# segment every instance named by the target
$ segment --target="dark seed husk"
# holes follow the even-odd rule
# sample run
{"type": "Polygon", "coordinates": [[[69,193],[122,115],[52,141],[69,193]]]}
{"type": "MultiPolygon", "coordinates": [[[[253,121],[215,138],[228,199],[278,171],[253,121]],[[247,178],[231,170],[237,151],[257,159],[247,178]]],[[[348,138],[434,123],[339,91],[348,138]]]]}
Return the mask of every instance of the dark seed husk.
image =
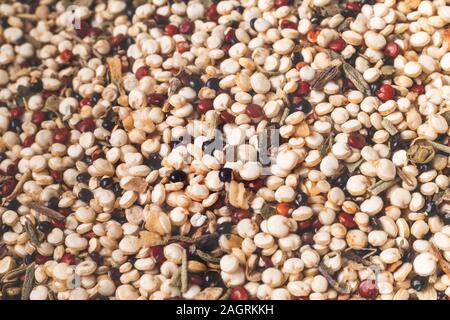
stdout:
{"type": "Polygon", "coordinates": [[[271,206],[266,203],[264,203],[261,209],[261,213],[262,217],[266,220],[272,216],[276,214],[276,210],[275,208],[271,206]]]}
{"type": "Polygon", "coordinates": [[[355,261],[355,262],[363,264],[364,263],[364,259],[353,251],[351,250],[347,251],[344,251],[342,254],[343,257],[350,260],[355,261]]]}
{"type": "Polygon", "coordinates": [[[32,44],[32,46],[38,49],[40,49],[42,47],[42,43],[30,35],[25,33],[24,38],[27,42],[32,44]]]}
{"type": "Polygon", "coordinates": [[[319,152],[321,156],[322,157],[326,156],[331,149],[332,143],[333,145],[333,138],[331,134],[325,139],[325,140],[323,144],[321,146],[319,152]]]}
{"type": "Polygon", "coordinates": [[[6,244],[2,243],[0,243],[0,259],[1,259],[6,255],[7,251],[7,249],[6,244]]]}

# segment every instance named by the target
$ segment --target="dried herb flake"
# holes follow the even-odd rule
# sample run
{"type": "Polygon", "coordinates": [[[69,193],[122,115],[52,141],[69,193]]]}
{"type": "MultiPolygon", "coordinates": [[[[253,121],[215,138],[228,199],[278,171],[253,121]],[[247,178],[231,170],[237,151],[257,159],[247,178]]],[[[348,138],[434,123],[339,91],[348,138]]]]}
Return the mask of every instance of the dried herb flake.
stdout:
{"type": "Polygon", "coordinates": [[[358,90],[365,94],[365,95],[369,96],[371,95],[371,91],[369,86],[361,74],[352,66],[348,63],[344,62],[343,65],[343,71],[345,75],[353,84],[356,88],[358,90]]]}
{"type": "Polygon", "coordinates": [[[266,203],[264,203],[261,209],[261,213],[262,217],[266,220],[268,219],[272,216],[276,214],[276,210],[275,208],[271,206],[266,203]]]}
{"type": "Polygon", "coordinates": [[[393,186],[401,180],[400,178],[396,178],[396,179],[390,181],[386,181],[380,180],[368,188],[368,190],[371,194],[376,195],[377,195],[385,191],[393,186]]]}
{"type": "Polygon", "coordinates": [[[196,252],[197,256],[203,260],[208,263],[212,263],[217,264],[220,262],[220,258],[216,257],[213,256],[205,252],[200,250],[196,250],[196,252]]]}
{"type": "Polygon", "coordinates": [[[21,300],[28,300],[34,285],[35,275],[35,267],[34,262],[27,267],[25,274],[25,277],[24,282],[22,288],[21,296],[21,300]]]}
{"type": "Polygon", "coordinates": [[[325,139],[324,143],[321,146],[319,152],[321,156],[321,157],[325,157],[331,149],[333,143],[333,139],[331,134],[325,139]]]}
{"type": "Polygon", "coordinates": [[[36,246],[38,246],[40,245],[40,241],[38,236],[37,231],[35,227],[29,219],[27,218],[25,222],[25,229],[27,234],[30,239],[31,243],[36,246]]]}
{"type": "Polygon", "coordinates": [[[330,66],[323,70],[311,83],[311,88],[315,90],[322,89],[325,85],[327,83],[335,79],[340,73],[340,65],[333,65],[335,66],[330,66]]]}
{"type": "Polygon", "coordinates": [[[52,219],[55,219],[61,221],[65,220],[65,217],[61,214],[58,212],[43,205],[36,202],[32,202],[26,205],[33,210],[37,211],[37,212],[46,216],[52,219]]]}
{"type": "Polygon", "coordinates": [[[351,292],[347,285],[344,287],[337,282],[332,276],[327,267],[322,263],[321,262],[318,269],[320,273],[324,276],[329,284],[338,292],[342,294],[350,294],[351,292]]]}
{"type": "Polygon", "coordinates": [[[188,270],[187,251],[185,250],[184,249],[182,257],[181,274],[181,292],[184,293],[187,291],[188,287],[188,270]]]}

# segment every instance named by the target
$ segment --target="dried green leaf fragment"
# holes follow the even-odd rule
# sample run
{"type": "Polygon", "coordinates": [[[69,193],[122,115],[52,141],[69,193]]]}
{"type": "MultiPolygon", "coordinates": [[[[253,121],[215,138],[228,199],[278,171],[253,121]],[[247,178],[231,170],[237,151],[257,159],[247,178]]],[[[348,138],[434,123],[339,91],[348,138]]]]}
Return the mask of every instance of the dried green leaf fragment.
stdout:
{"type": "Polygon", "coordinates": [[[368,191],[373,195],[377,195],[385,191],[393,186],[401,180],[400,178],[396,178],[396,179],[390,181],[386,181],[380,180],[368,188],[368,191]]]}
{"type": "Polygon", "coordinates": [[[178,268],[174,275],[172,277],[170,281],[170,285],[174,287],[179,288],[181,287],[181,268],[178,268]]]}
{"type": "Polygon", "coordinates": [[[333,144],[333,138],[331,134],[325,139],[325,140],[323,144],[321,146],[319,150],[321,157],[325,157],[331,149],[331,148],[333,144]]]}
{"type": "Polygon", "coordinates": [[[264,203],[261,209],[261,213],[262,217],[266,220],[268,219],[272,216],[276,214],[276,210],[275,208],[271,206],[266,203],[264,203]]]}
{"type": "Polygon", "coordinates": [[[25,277],[24,282],[22,288],[21,296],[21,300],[28,300],[34,285],[35,275],[35,264],[33,263],[27,267],[25,274],[25,277]]]}
{"type": "Polygon", "coordinates": [[[361,74],[352,66],[348,63],[344,62],[343,65],[343,71],[345,75],[353,84],[356,88],[358,90],[365,94],[365,95],[369,96],[371,95],[371,91],[369,86],[361,74]]]}
{"type": "Polygon", "coordinates": [[[41,214],[42,214],[52,219],[55,219],[61,221],[65,220],[65,218],[63,215],[56,211],[47,207],[36,202],[32,202],[26,205],[29,207],[29,208],[34,210],[41,214]]]}

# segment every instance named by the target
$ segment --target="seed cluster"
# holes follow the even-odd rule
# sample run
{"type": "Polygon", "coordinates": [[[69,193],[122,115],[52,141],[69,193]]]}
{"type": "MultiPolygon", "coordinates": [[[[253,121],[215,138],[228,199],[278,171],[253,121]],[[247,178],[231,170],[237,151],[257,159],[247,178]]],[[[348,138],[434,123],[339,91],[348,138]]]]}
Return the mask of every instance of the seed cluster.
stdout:
{"type": "Polygon", "coordinates": [[[450,130],[450,7],[446,0],[347,0],[217,0],[212,2],[200,0],[103,0],[89,1],[27,0],[0,4],[0,299],[144,299],[252,299],[271,300],[382,299],[447,299],[450,294],[450,130]]]}

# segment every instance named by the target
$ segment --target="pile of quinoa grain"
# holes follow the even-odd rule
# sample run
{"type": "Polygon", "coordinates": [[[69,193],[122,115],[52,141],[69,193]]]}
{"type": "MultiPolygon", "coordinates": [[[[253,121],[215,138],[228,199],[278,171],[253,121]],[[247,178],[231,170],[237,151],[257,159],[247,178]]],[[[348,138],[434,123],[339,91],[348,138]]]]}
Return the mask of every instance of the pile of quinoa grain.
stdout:
{"type": "Polygon", "coordinates": [[[392,0],[213,0],[127,0],[30,0],[1,2],[0,11],[0,299],[62,300],[129,299],[335,300],[358,299],[399,300],[447,300],[450,295],[450,128],[450,7],[448,1],[392,0]]]}

